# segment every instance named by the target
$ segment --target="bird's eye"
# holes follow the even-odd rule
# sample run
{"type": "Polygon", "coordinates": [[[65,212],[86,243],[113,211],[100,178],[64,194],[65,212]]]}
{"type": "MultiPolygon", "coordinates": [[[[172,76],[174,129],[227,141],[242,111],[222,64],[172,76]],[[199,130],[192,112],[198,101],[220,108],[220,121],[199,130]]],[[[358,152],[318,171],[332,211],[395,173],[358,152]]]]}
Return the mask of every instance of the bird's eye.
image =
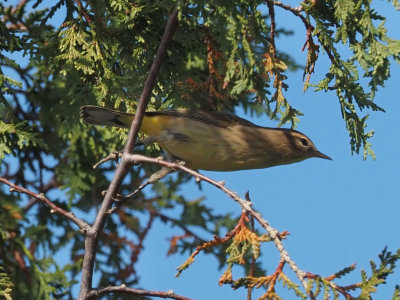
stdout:
{"type": "Polygon", "coordinates": [[[300,139],[300,140],[303,146],[306,147],[308,146],[308,142],[307,139],[303,138],[300,139]]]}

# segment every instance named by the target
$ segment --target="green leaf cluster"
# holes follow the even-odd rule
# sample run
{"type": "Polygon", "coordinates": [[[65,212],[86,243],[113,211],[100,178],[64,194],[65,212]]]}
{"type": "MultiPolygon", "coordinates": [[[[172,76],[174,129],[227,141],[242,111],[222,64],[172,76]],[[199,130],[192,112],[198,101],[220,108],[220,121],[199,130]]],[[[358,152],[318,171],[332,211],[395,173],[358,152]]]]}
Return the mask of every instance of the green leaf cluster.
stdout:
{"type": "Polygon", "coordinates": [[[10,294],[14,286],[11,281],[6,272],[5,274],[4,271],[2,267],[0,265],[0,296],[7,300],[12,300],[11,294],[10,294]]]}
{"type": "MultiPolygon", "coordinates": [[[[95,128],[82,123],[79,118],[79,107],[93,103],[134,113],[148,71],[160,42],[170,11],[178,7],[180,27],[171,42],[147,110],[154,110],[184,107],[195,109],[232,111],[241,106],[251,113],[267,114],[281,125],[288,123],[294,126],[302,114],[285,98],[287,72],[300,67],[289,55],[273,47],[271,39],[271,19],[264,1],[140,1],[114,0],[108,2],[59,0],[55,2],[21,1],[19,5],[0,2],[0,175],[36,193],[42,192],[59,206],[81,216],[90,223],[115,168],[114,163],[107,163],[95,170],[91,167],[110,152],[122,149],[127,133],[121,129],[95,128]]],[[[363,147],[365,155],[373,155],[369,141],[373,132],[366,132],[367,115],[361,115],[361,110],[382,111],[373,98],[390,74],[390,62],[399,60],[400,43],[387,37],[383,17],[371,9],[369,1],[318,1],[304,5],[304,17],[314,26],[312,36],[332,58],[332,64],[325,78],[315,85],[316,90],[336,91],[350,137],[352,150],[356,152],[363,147]],[[351,55],[344,59],[343,48],[350,48],[351,55]]],[[[77,276],[82,257],[83,237],[73,226],[32,199],[0,189],[0,211],[1,223],[0,264],[4,266],[0,276],[0,291],[15,298],[36,297],[61,297],[67,295],[77,276]],[[50,257],[68,245],[71,249],[66,266],[61,268],[50,257]]],[[[234,222],[230,214],[218,215],[200,200],[181,197],[180,186],[193,179],[181,174],[173,174],[131,199],[118,202],[116,212],[109,218],[99,245],[96,267],[102,284],[139,284],[134,263],[140,253],[133,245],[141,243],[156,219],[171,227],[171,237],[190,231],[197,236],[178,240],[174,253],[190,253],[199,242],[232,229],[234,222]]],[[[121,196],[128,194],[158,169],[148,165],[134,167],[120,189],[121,196]]],[[[208,249],[217,259],[221,268],[226,266],[226,247],[208,249]]],[[[137,151],[155,156],[160,155],[160,148],[152,147],[137,151]]],[[[292,31],[276,26],[275,37],[290,35],[292,31]]],[[[308,64],[308,73],[318,56],[314,55],[308,64]]],[[[256,243],[251,246],[257,254],[260,246],[256,243]]]]}
{"type": "MultiPolygon", "coordinates": [[[[361,291],[359,299],[370,299],[371,295],[372,294],[377,292],[377,286],[385,283],[388,276],[393,273],[397,263],[400,259],[400,249],[393,253],[389,251],[385,248],[379,256],[379,267],[374,261],[370,261],[371,273],[369,277],[366,271],[362,270],[361,275],[362,276],[361,291]]],[[[400,287],[396,286],[394,293],[393,299],[398,299],[399,288],[400,287]],[[397,293],[397,298],[395,297],[397,293]]]]}
{"type": "Polygon", "coordinates": [[[368,114],[362,115],[362,111],[368,109],[374,111],[385,111],[374,101],[378,87],[383,87],[385,82],[390,76],[390,66],[392,62],[400,63],[400,41],[392,39],[388,36],[384,17],[371,7],[371,1],[319,1],[314,4],[303,5],[311,23],[315,23],[313,34],[327,53],[331,62],[331,66],[323,79],[318,84],[312,84],[316,90],[335,91],[340,103],[342,116],[345,122],[350,138],[351,152],[359,153],[362,146],[364,159],[368,156],[375,158],[369,140],[374,134],[373,130],[366,131],[368,114]]]}
{"type": "Polygon", "coordinates": [[[67,277],[66,272],[79,266],[71,264],[61,268],[51,255],[45,254],[49,251],[55,254],[59,248],[65,246],[65,243],[57,243],[53,233],[48,230],[47,226],[39,225],[33,226],[18,205],[19,200],[15,197],[6,197],[1,191],[0,196],[2,200],[0,206],[0,217],[2,221],[0,224],[0,295],[7,299],[48,299],[61,298],[71,294],[70,288],[72,284],[77,283],[72,279],[67,277]],[[49,247],[44,247],[43,242],[45,240],[49,247]]]}

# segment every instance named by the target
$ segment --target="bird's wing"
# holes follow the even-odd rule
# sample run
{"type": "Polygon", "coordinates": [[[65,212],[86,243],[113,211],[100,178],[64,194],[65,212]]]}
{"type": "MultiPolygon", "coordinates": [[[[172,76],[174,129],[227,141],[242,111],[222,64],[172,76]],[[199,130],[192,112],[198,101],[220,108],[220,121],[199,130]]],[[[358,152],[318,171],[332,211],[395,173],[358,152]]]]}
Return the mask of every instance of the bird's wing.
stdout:
{"type": "Polygon", "coordinates": [[[161,115],[186,118],[194,120],[215,126],[226,128],[235,125],[241,125],[251,127],[260,127],[249,121],[232,114],[228,113],[216,112],[196,111],[188,110],[168,110],[166,111],[146,112],[146,116],[154,116],[161,115]]]}
{"type": "MultiPolygon", "coordinates": [[[[250,127],[260,127],[251,122],[232,114],[229,113],[217,112],[199,111],[180,109],[182,110],[170,110],[149,112],[145,112],[145,116],[150,117],[164,116],[169,117],[181,117],[201,122],[207,124],[219,127],[226,128],[238,125],[250,127]]],[[[134,115],[114,110],[96,106],[87,105],[81,107],[80,117],[88,123],[96,125],[100,125],[122,127],[129,128],[131,122],[134,115]]]]}

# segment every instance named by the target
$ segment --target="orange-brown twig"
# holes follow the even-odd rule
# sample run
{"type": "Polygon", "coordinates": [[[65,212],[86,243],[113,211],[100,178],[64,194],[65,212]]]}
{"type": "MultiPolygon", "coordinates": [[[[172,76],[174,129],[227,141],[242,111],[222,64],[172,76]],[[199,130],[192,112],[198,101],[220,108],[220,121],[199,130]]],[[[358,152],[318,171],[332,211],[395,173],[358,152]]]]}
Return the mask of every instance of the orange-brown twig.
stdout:
{"type": "MultiPolygon", "coordinates": [[[[141,155],[124,153],[123,155],[123,159],[132,164],[149,163],[155,164],[170,168],[174,170],[180,170],[189,174],[200,180],[207,182],[225,192],[230,198],[239,203],[243,210],[250,214],[269,234],[280,254],[281,260],[287,261],[287,263],[299,279],[305,289],[307,289],[307,284],[304,278],[305,272],[299,269],[295,262],[290,257],[287,251],[285,250],[281,240],[283,238],[281,234],[269,224],[269,222],[262,218],[261,214],[254,209],[251,202],[241,198],[236,193],[229,189],[222,183],[214,180],[180,164],[175,162],[166,161],[158,158],[153,158],[141,155]]],[[[189,261],[180,267],[178,275],[178,277],[182,270],[189,266],[193,261],[189,261]]]]}
{"type": "Polygon", "coordinates": [[[191,254],[189,258],[180,266],[176,269],[178,269],[177,278],[181,273],[181,272],[194,262],[194,258],[203,250],[219,245],[223,244],[230,240],[241,230],[242,226],[246,226],[246,222],[249,220],[245,212],[243,212],[240,217],[234,229],[227,233],[224,238],[221,238],[217,236],[214,236],[214,239],[208,242],[206,242],[196,247],[195,251],[191,254]]]}
{"type": "Polygon", "coordinates": [[[275,271],[271,276],[271,280],[269,286],[267,290],[267,294],[270,293],[275,293],[275,285],[278,278],[281,273],[283,273],[283,270],[285,263],[286,262],[281,260],[278,265],[275,271]]]}
{"type": "MultiPolygon", "coordinates": [[[[316,279],[320,278],[324,281],[333,289],[341,293],[345,298],[349,300],[354,298],[347,292],[353,290],[354,290],[361,287],[361,283],[356,283],[351,285],[345,286],[341,286],[334,283],[333,280],[338,278],[341,275],[339,273],[335,273],[329,276],[325,277],[323,277],[319,275],[308,272],[307,272],[305,276],[305,278],[316,280],[316,279]]],[[[355,267],[355,264],[354,264],[347,268],[352,269],[356,268],[355,267]]]]}

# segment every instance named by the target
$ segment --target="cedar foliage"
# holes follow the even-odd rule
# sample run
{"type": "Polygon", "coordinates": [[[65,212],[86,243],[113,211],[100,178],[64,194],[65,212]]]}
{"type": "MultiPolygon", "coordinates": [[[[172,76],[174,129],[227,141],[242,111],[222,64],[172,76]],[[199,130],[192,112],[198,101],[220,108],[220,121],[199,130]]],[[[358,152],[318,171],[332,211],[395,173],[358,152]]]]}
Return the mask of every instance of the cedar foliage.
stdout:
{"type": "MultiPolygon", "coordinates": [[[[387,36],[384,17],[370,7],[372,1],[305,1],[297,7],[274,1],[128,1],[124,0],[100,1],[80,1],[64,0],[43,2],[39,1],[0,2],[0,146],[1,176],[36,193],[45,193],[58,207],[81,214],[89,222],[109,183],[109,174],[115,169],[111,163],[93,171],[92,166],[114,149],[122,149],[127,133],[121,129],[87,128],[78,118],[79,107],[86,104],[103,105],[126,111],[134,111],[145,79],[164,30],[170,11],[176,7],[179,12],[179,29],[174,36],[154,89],[148,111],[183,107],[195,109],[232,111],[240,106],[253,113],[266,114],[281,125],[288,124],[295,126],[302,114],[285,97],[287,70],[304,69],[304,89],[336,92],[345,126],[349,133],[351,151],[374,157],[370,142],[373,132],[366,132],[367,112],[384,111],[373,101],[376,93],[390,75],[390,63],[400,61],[400,42],[387,36]],[[283,9],[296,16],[307,32],[304,48],[307,53],[306,62],[296,62],[282,50],[275,47],[274,38],[292,34],[287,28],[276,27],[273,17],[274,9],[283,9]],[[328,55],[331,65],[321,82],[313,82],[312,75],[321,55],[328,55]],[[345,54],[340,51],[344,46],[351,51],[345,54]]],[[[151,193],[137,192],[134,203],[120,198],[117,212],[108,220],[98,247],[96,271],[100,276],[100,286],[124,284],[133,287],[139,285],[139,275],[135,271],[135,264],[142,249],[138,247],[156,218],[179,229],[185,234],[172,237],[169,254],[180,253],[187,255],[197,249],[214,255],[226,270],[219,282],[234,287],[265,287],[265,299],[280,296],[274,287],[277,279],[303,299],[309,291],[302,290],[279,269],[269,276],[257,262],[251,275],[235,280],[230,272],[233,266],[242,264],[258,257],[261,242],[270,242],[269,237],[249,228],[248,221],[238,229],[238,220],[229,215],[216,215],[198,199],[184,199],[179,193],[179,187],[192,179],[185,174],[177,173],[153,185],[151,193]],[[222,232],[232,232],[231,238],[206,242],[187,228],[198,227],[212,236],[220,236],[222,232]],[[130,241],[119,234],[129,230],[135,237],[135,241],[130,241]],[[171,210],[182,212],[173,218],[168,216],[171,210]]],[[[6,299],[43,299],[71,297],[71,287],[76,284],[82,261],[84,237],[62,216],[51,213],[47,207],[24,195],[12,193],[3,186],[0,190],[0,295],[6,299]],[[52,257],[68,244],[71,250],[68,264],[62,267],[52,257]]],[[[354,270],[351,266],[329,278],[308,274],[309,289],[318,297],[330,294],[348,296],[356,289],[361,299],[367,299],[393,270],[400,254],[384,250],[379,257],[379,267],[372,261],[370,274],[362,272],[362,282],[345,289],[334,284],[333,280],[354,270]]],[[[128,194],[158,168],[144,164],[134,168],[120,190],[122,195],[128,194]]],[[[155,146],[138,151],[159,155],[160,150],[155,146]]],[[[399,10],[398,0],[392,3],[399,10]]],[[[397,287],[393,299],[399,296],[397,287]]],[[[190,265],[190,260],[179,272],[190,265]]]]}

